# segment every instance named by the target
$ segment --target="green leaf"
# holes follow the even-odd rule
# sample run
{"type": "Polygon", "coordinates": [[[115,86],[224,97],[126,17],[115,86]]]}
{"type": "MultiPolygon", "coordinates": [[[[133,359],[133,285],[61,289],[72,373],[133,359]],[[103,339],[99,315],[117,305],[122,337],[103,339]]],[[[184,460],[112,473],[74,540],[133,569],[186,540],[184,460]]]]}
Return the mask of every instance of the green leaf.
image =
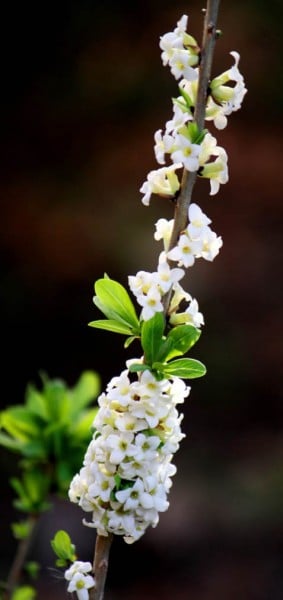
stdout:
{"type": "Polygon", "coordinates": [[[29,384],[26,391],[26,405],[30,412],[36,415],[44,420],[48,421],[49,416],[45,398],[43,394],[38,391],[33,385],[29,384]]]}
{"type": "Polygon", "coordinates": [[[97,373],[90,371],[83,372],[75,386],[70,392],[71,403],[71,407],[70,409],[72,416],[78,415],[81,410],[93,402],[98,395],[100,391],[100,379],[97,373]]]}
{"type": "MultiPolygon", "coordinates": [[[[191,113],[191,109],[193,106],[193,102],[188,93],[180,86],[179,85],[179,89],[180,93],[184,99],[186,104],[186,106],[189,110],[191,113]]],[[[177,98],[176,100],[178,101],[177,98]]]]}
{"type": "Polygon", "coordinates": [[[13,592],[11,600],[34,600],[36,597],[36,590],[30,586],[22,586],[18,588],[13,592]]]}
{"type": "Polygon", "coordinates": [[[126,289],[119,283],[113,280],[103,278],[105,279],[99,279],[95,284],[95,290],[96,296],[94,300],[95,303],[109,319],[113,319],[129,326],[134,333],[139,333],[139,321],[134,306],[126,289]]]}
{"type": "Polygon", "coordinates": [[[76,560],[75,549],[74,545],[72,544],[71,539],[67,532],[63,530],[59,530],[51,541],[51,545],[54,552],[59,559],[72,561],[76,560]]]}
{"type": "Polygon", "coordinates": [[[144,352],[146,362],[151,366],[155,360],[156,361],[159,349],[162,343],[162,338],[164,330],[165,325],[165,321],[163,313],[157,312],[152,318],[142,323],[141,340],[142,347],[144,352]]]}
{"type": "MultiPolygon", "coordinates": [[[[193,326],[188,324],[189,325],[183,325],[177,326],[170,330],[167,339],[171,347],[166,357],[165,357],[167,361],[176,356],[183,355],[191,349],[198,340],[200,336],[201,331],[193,326]]],[[[160,358],[157,359],[160,360],[160,358]]]]}
{"type": "Polygon", "coordinates": [[[1,413],[1,427],[7,431],[10,435],[20,441],[26,441],[35,436],[40,435],[40,429],[35,417],[25,406],[16,405],[18,406],[13,406],[7,409],[1,413]]]}
{"type": "Polygon", "coordinates": [[[129,347],[132,342],[140,336],[133,335],[135,336],[131,336],[126,339],[124,343],[124,347],[125,349],[129,347]]]}
{"type": "Polygon", "coordinates": [[[29,520],[25,520],[25,521],[16,522],[11,524],[12,531],[14,536],[16,540],[22,540],[28,538],[31,532],[32,528],[31,522],[29,520]]]}
{"type": "Polygon", "coordinates": [[[17,440],[15,440],[8,435],[4,433],[0,432],[0,445],[10,450],[18,452],[21,452],[22,448],[23,448],[24,442],[17,440]]]}
{"type": "Polygon", "coordinates": [[[16,499],[14,503],[16,507],[26,512],[42,512],[49,506],[46,500],[49,491],[50,481],[49,477],[43,471],[34,469],[33,470],[24,472],[21,480],[17,478],[12,478],[10,481],[12,486],[20,498],[16,499]]]}
{"type": "Polygon", "coordinates": [[[144,364],[138,363],[134,363],[130,365],[129,370],[131,372],[142,372],[147,370],[151,370],[149,366],[144,364]]]}
{"type": "Polygon", "coordinates": [[[129,327],[123,323],[112,319],[108,319],[104,320],[98,320],[90,322],[88,325],[95,328],[107,330],[116,333],[127,335],[132,335],[133,331],[132,328],[129,327]]]}
{"type": "Polygon", "coordinates": [[[163,373],[164,377],[177,376],[186,379],[191,379],[201,377],[206,374],[206,369],[204,365],[199,361],[194,359],[185,358],[181,359],[175,360],[168,363],[154,363],[153,368],[163,373]]]}
{"type": "Polygon", "coordinates": [[[92,428],[93,422],[98,411],[98,406],[80,415],[79,419],[75,421],[70,431],[73,440],[78,441],[76,440],[89,442],[92,435],[92,428]]]}
{"type": "Polygon", "coordinates": [[[31,579],[36,579],[38,575],[40,568],[40,566],[38,562],[34,561],[28,561],[24,566],[25,570],[28,574],[31,579]]]}

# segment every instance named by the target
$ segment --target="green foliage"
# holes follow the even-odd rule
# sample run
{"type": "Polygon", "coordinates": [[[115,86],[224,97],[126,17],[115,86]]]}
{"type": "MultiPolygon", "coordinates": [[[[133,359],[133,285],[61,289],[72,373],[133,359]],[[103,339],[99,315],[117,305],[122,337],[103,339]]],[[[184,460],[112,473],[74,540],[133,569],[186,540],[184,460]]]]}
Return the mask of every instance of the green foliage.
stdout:
{"type": "MultiPolygon", "coordinates": [[[[50,380],[46,375],[42,375],[42,390],[38,390],[35,386],[29,385],[26,391],[25,404],[10,407],[0,413],[0,444],[20,455],[22,459],[20,465],[23,471],[22,478],[13,478],[11,483],[18,496],[14,503],[18,509],[27,512],[40,512],[48,507],[46,499],[50,491],[64,495],[74,474],[81,466],[85,449],[91,438],[91,428],[97,409],[89,406],[99,393],[99,378],[94,372],[86,371],[81,376],[73,388],[69,390],[63,380],[50,380]]],[[[18,526],[17,535],[22,536],[24,532],[18,526]]]]}
{"type": "Polygon", "coordinates": [[[139,320],[137,316],[135,308],[126,289],[119,283],[107,277],[97,280],[94,287],[95,291],[94,303],[108,319],[90,322],[90,326],[109,330],[114,332],[132,336],[140,336],[140,327],[139,320]]]}
{"type": "Polygon", "coordinates": [[[30,534],[32,529],[32,525],[30,521],[28,520],[23,520],[25,521],[16,522],[11,524],[12,531],[15,538],[15,539],[22,540],[28,538],[30,534]]]}
{"type": "MultiPolygon", "coordinates": [[[[89,325],[96,328],[103,329],[128,336],[124,344],[127,348],[136,337],[141,338],[141,343],[144,354],[144,363],[133,363],[130,367],[130,372],[142,372],[149,369],[158,380],[168,377],[175,376],[187,379],[202,377],[206,372],[205,366],[197,360],[189,359],[171,360],[187,353],[200,337],[200,330],[189,324],[180,325],[165,331],[167,327],[164,314],[158,311],[150,320],[139,322],[134,306],[125,288],[117,282],[106,276],[95,283],[95,293],[94,302],[107,318],[91,322],[89,325]]],[[[186,126],[189,137],[195,143],[201,143],[206,131],[200,131],[194,121],[186,126]]],[[[187,104],[192,102],[184,91],[183,96],[187,104]]]]}
{"type": "Polygon", "coordinates": [[[204,376],[206,372],[206,367],[199,361],[194,359],[184,358],[165,363],[153,363],[153,369],[156,369],[158,373],[162,373],[163,377],[168,377],[175,376],[186,379],[191,379],[200,377],[204,376]]]}
{"type": "Polygon", "coordinates": [[[70,536],[63,530],[59,530],[55,535],[53,539],[50,543],[54,552],[58,558],[57,558],[56,562],[56,566],[61,567],[66,567],[69,562],[74,562],[76,559],[75,548],[74,544],[72,544],[70,536]]]}
{"type": "Polygon", "coordinates": [[[141,341],[145,358],[145,363],[135,363],[130,366],[130,372],[141,372],[149,369],[158,380],[168,377],[175,376],[186,379],[190,379],[203,376],[206,372],[205,366],[197,360],[186,358],[175,360],[171,360],[177,356],[182,356],[198,341],[201,331],[191,325],[180,325],[170,330],[166,336],[164,332],[165,328],[165,320],[162,313],[156,313],[152,318],[142,324],[141,341]]]}
{"type": "Polygon", "coordinates": [[[36,592],[34,588],[30,586],[20,586],[13,592],[11,600],[34,600],[36,597],[36,592]]]}
{"type": "Polygon", "coordinates": [[[10,481],[14,491],[18,494],[18,498],[14,499],[14,504],[17,509],[29,513],[36,513],[41,512],[49,508],[50,504],[46,500],[50,486],[50,478],[42,470],[34,468],[33,470],[24,471],[21,480],[18,478],[12,478],[10,481]]]}
{"type": "Polygon", "coordinates": [[[38,576],[39,570],[40,570],[40,566],[38,562],[34,561],[29,561],[25,563],[25,570],[31,579],[35,580],[38,576]]]}

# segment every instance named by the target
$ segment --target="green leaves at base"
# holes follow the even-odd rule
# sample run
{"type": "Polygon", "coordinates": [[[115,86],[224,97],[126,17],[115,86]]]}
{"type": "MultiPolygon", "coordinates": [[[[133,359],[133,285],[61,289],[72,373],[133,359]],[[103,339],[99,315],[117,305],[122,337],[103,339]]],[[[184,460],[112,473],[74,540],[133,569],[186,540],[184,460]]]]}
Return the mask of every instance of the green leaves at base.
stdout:
{"type": "Polygon", "coordinates": [[[191,325],[181,325],[171,329],[167,335],[164,334],[165,326],[165,321],[163,313],[156,313],[152,318],[142,323],[141,338],[142,347],[144,352],[144,363],[133,363],[130,367],[130,372],[141,372],[146,370],[150,370],[158,380],[172,376],[176,376],[186,379],[190,379],[203,376],[206,372],[205,366],[197,360],[186,358],[175,360],[170,360],[178,356],[183,356],[197,341],[201,334],[200,330],[191,325]]]}
{"type": "Polygon", "coordinates": [[[67,532],[63,530],[59,530],[51,541],[51,546],[54,552],[58,558],[56,561],[56,566],[63,567],[67,566],[69,562],[73,562],[76,560],[75,547],[73,543],[72,545],[71,539],[67,532]]]}
{"type": "Polygon", "coordinates": [[[206,373],[206,368],[204,364],[197,360],[188,358],[184,358],[165,363],[154,363],[153,367],[157,372],[161,373],[166,377],[176,376],[181,378],[188,379],[192,379],[204,376],[206,373]]]}
{"type": "Polygon", "coordinates": [[[95,304],[107,318],[106,320],[97,320],[89,323],[90,326],[130,336],[140,336],[140,325],[135,308],[126,289],[119,283],[107,277],[104,278],[97,280],[94,287],[95,291],[94,302],[95,304]]]}

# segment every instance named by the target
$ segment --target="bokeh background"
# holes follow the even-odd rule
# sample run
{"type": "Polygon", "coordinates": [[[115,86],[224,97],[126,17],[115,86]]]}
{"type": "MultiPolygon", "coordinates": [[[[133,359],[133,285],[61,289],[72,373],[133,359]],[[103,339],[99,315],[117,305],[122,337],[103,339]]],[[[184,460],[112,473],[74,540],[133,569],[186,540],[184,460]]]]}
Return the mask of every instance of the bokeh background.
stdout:
{"type": "MultiPolygon", "coordinates": [[[[148,209],[141,205],[139,189],[149,170],[155,168],[153,134],[171,115],[171,97],[177,94],[177,86],[169,71],[161,66],[158,36],[172,29],[182,13],[190,14],[189,31],[200,40],[203,3],[197,0],[172,2],[168,0],[53,1],[46,3],[6,3],[2,10],[1,95],[1,287],[1,407],[22,402],[28,381],[38,382],[40,369],[73,385],[83,369],[96,369],[101,375],[103,385],[123,368],[125,357],[120,337],[90,329],[86,324],[99,316],[92,303],[93,282],[105,272],[124,283],[141,268],[153,269],[160,249],[153,240],[153,224],[161,215],[171,219],[172,205],[156,198],[148,209]]],[[[162,515],[159,526],[131,548],[118,539],[112,548],[106,600],[156,599],[199,600],[281,600],[283,596],[283,412],[281,388],[282,360],[282,206],[283,158],[281,128],[283,89],[281,37],[283,8],[280,0],[228,0],[221,5],[219,23],[223,35],[217,44],[213,70],[215,75],[232,65],[228,52],[237,49],[242,56],[240,65],[249,90],[241,111],[230,116],[228,128],[214,134],[229,153],[230,179],[216,197],[210,197],[208,181],[197,184],[194,199],[213,220],[213,227],[224,239],[224,248],[213,264],[198,262],[187,278],[186,288],[198,299],[207,324],[193,355],[207,364],[207,377],[193,382],[191,395],[185,407],[184,429],[187,435],[176,458],[178,470],[170,497],[170,510],[162,515]]],[[[67,597],[64,584],[52,569],[54,564],[48,541],[61,526],[72,533],[82,560],[91,558],[94,532],[81,526],[82,513],[68,503],[60,502],[43,520],[31,556],[44,562],[38,591],[41,600],[67,597]]],[[[13,496],[8,480],[16,469],[16,458],[1,450],[1,578],[5,578],[16,548],[8,523],[17,516],[11,506],[13,496]]]]}

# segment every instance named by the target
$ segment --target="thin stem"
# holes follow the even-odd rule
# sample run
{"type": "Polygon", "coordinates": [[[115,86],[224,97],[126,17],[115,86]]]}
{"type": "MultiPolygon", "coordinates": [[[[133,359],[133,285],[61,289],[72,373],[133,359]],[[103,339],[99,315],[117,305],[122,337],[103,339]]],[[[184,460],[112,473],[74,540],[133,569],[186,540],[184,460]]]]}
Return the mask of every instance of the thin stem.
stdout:
{"type": "MultiPolygon", "coordinates": [[[[205,14],[200,64],[199,69],[199,78],[197,100],[194,115],[194,119],[198,126],[199,130],[203,130],[204,126],[208,86],[210,78],[213,55],[216,38],[216,24],[220,0],[208,0],[205,14]]],[[[197,176],[197,172],[189,172],[184,168],[181,184],[180,191],[176,204],[173,229],[169,246],[169,251],[175,246],[182,231],[186,228],[188,220],[188,208],[190,204],[193,190],[197,176]]],[[[170,290],[164,298],[164,310],[167,314],[171,296],[170,290]]]]}
{"type": "Polygon", "coordinates": [[[95,584],[94,588],[90,589],[89,600],[103,600],[105,583],[108,569],[110,548],[113,540],[113,535],[110,534],[106,537],[97,535],[95,549],[93,565],[93,569],[95,580],[95,584]]]}
{"type": "Polygon", "coordinates": [[[31,515],[28,520],[29,528],[29,533],[27,537],[19,542],[14,560],[9,573],[7,580],[6,586],[6,590],[4,594],[4,600],[9,600],[12,596],[12,594],[20,579],[23,568],[32,540],[34,533],[35,527],[38,521],[38,515],[31,515]]]}

